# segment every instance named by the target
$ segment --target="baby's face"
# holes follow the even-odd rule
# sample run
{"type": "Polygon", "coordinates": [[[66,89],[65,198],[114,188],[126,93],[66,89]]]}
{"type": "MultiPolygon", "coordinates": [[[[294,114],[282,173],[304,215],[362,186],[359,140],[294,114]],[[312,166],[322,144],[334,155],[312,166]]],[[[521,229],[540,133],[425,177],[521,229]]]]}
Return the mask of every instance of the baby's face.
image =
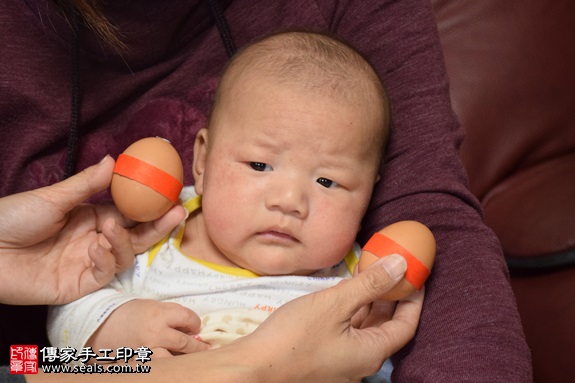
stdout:
{"type": "Polygon", "coordinates": [[[287,86],[270,85],[263,81],[255,80],[242,90],[241,96],[231,97],[218,110],[218,117],[207,133],[207,142],[204,146],[205,171],[195,185],[202,196],[202,209],[206,227],[213,244],[233,263],[262,275],[306,274],[338,263],[350,250],[369,202],[379,166],[374,150],[375,134],[380,134],[381,128],[373,117],[373,105],[347,105],[287,86]]]}

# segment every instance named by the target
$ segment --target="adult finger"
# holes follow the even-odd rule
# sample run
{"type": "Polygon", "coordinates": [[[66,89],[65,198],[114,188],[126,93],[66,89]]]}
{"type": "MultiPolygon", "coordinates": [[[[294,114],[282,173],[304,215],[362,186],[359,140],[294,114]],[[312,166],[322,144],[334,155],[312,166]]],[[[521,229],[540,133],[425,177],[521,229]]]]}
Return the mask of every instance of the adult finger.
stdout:
{"type": "Polygon", "coordinates": [[[393,288],[403,277],[407,268],[406,262],[404,258],[398,255],[391,255],[380,259],[364,271],[350,279],[333,287],[337,290],[333,297],[337,297],[342,306],[341,314],[350,319],[360,308],[378,300],[378,298],[393,288]]]}
{"type": "Polygon", "coordinates": [[[161,240],[186,218],[186,210],[180,205],[176,205],[160,218],[154,221],[139,224],[129,230],[132,240],[134,250],[138,253],[145,251],[151,246],[161,240]]]}
{"type": "Polygon", "coordinates": [[[92,195],[104,189],[110,184],[114,165],[113,159],[106,157],[103,161],[64,181],[48,186],[12,195],[0,199],[0,209],[2,213],[0,220],[0,240],[12,246],[18,246],[35,244],[57,233],[68,222],[65,218],[68,212],[92,195]],[[36,214],[41,210],[43,214],[36,214]]]}
{"type": "Polygon", "coordinates": [[[88,254],[94,265],[92,272],[93,277],[97,284],[98,285],[93,287],[93,291],[83,291],[83,294],[87,294],[92,292],[99,288],[104,286],[111,282],[116,272],[116,263],[115,258],[112,253],[111,253],[101,245],[95,242],[88,249],[88,254]]]}
{"type": "Polygon", "coordinates": [[[106,156],[100,163],[89,167],[75,175],[63,181],[41,189],[45,198],[60,208],[62,212],[66,212],[70,210],[87,199],[94,194],[106,189],[110,185],[112,177],[115,162],[110,156],[106,156]]]}
{"type": "Polygon", "coordinates": [[[393,301],[377,300],[372,304],[368,313],[364,318],[359,328],[378,326],[390,320],[393,316],[397,302],[393,301]]]}
{"type": "Polygon", "coordinates": [[[393,316],[391,320],[382,324],[381,326],[372,328],[380,335],[371,338],[376,342],[374,349],[383,352],[387,352],[391,351],[390,355],[398,351],[414,337],[419,323],[419,319],[421,314],[425,292],[425,286],[421,290],[399,301],[393,316]]]}
{"type": "Polygon", "coordinates": [[[132,239],[129,233],[117,223],[115,219],[108,218],[102,226],[102,233],[109,244],[111,246],[110,251],[114,256],[116,268],[115,272],[120,272],[132,266],[135,258],[135,253],[132,242],[132,239]]]}
{"type": "Polygon", "coordinates": [[[362,307],[357,313],[353,314],[355,315],[351,318],[351,326],[355,328],[360,328],[365,321],[366,319],[369,315],[371,309],[371,305],[370,305],[362,307]]]}

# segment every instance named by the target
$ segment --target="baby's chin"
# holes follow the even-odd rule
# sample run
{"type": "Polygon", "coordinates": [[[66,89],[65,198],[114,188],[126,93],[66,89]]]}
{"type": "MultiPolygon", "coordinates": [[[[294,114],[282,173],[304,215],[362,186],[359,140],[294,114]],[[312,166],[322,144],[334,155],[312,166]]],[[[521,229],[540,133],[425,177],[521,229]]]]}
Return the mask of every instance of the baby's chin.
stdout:
{"type": "Polygon", "coordinates": [[[265,247],[250,248],[242,254],[228,255],[232,262],[244,269],[249,270],[260,276],[271,276],[294,275],[299,275],[304,276],[312,274],[318,270],[314,269],[305,264],[304,256],[305,252],[295,251],[276,246],[267,246],[265,247]],[[259,257],[253,257],[253,254],[259,254],[259,257]]]}
{"type": "Polygon", "coordinates": [[[278,266],[274,267],[270,265],[266,265],[265,267],[250,266],[246,268],[261,276],[282,276],[289,275],[304,276],[311,275],[318,270],[312,269],[300,269],[295,267],[281,266],[283,267],[278,266]]]}

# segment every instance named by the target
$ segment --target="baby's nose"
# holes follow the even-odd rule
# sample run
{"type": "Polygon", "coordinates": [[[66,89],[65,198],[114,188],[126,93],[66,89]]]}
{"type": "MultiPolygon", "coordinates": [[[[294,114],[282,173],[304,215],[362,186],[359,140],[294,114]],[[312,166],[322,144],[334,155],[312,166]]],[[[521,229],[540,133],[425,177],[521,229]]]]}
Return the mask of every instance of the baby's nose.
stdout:
{"type": "Polygon", "coordinates": [[[266,194],[266,205],[269,210],[278,210],[286,214],[290,214],[301,218],[306,217],[309,211],[308,191],[305,186],[297,182],[287,180],[283,182],[277,182],[266,194]]]}

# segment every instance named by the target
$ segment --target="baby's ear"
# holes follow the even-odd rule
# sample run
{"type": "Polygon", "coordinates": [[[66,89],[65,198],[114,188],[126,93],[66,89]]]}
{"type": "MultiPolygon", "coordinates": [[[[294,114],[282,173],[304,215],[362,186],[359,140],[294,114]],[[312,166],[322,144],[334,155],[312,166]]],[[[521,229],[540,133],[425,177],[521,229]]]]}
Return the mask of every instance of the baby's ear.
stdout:
{"type": "Polygon", "coordinates": [[[194,145],[193,156],[193,163],[192,167],[195,184],[195,190],[198,195],[202,195],[203,191],[204,177],[207,159],[208,145],[208,131],[205,127],[197,133],[194,145]]]}

